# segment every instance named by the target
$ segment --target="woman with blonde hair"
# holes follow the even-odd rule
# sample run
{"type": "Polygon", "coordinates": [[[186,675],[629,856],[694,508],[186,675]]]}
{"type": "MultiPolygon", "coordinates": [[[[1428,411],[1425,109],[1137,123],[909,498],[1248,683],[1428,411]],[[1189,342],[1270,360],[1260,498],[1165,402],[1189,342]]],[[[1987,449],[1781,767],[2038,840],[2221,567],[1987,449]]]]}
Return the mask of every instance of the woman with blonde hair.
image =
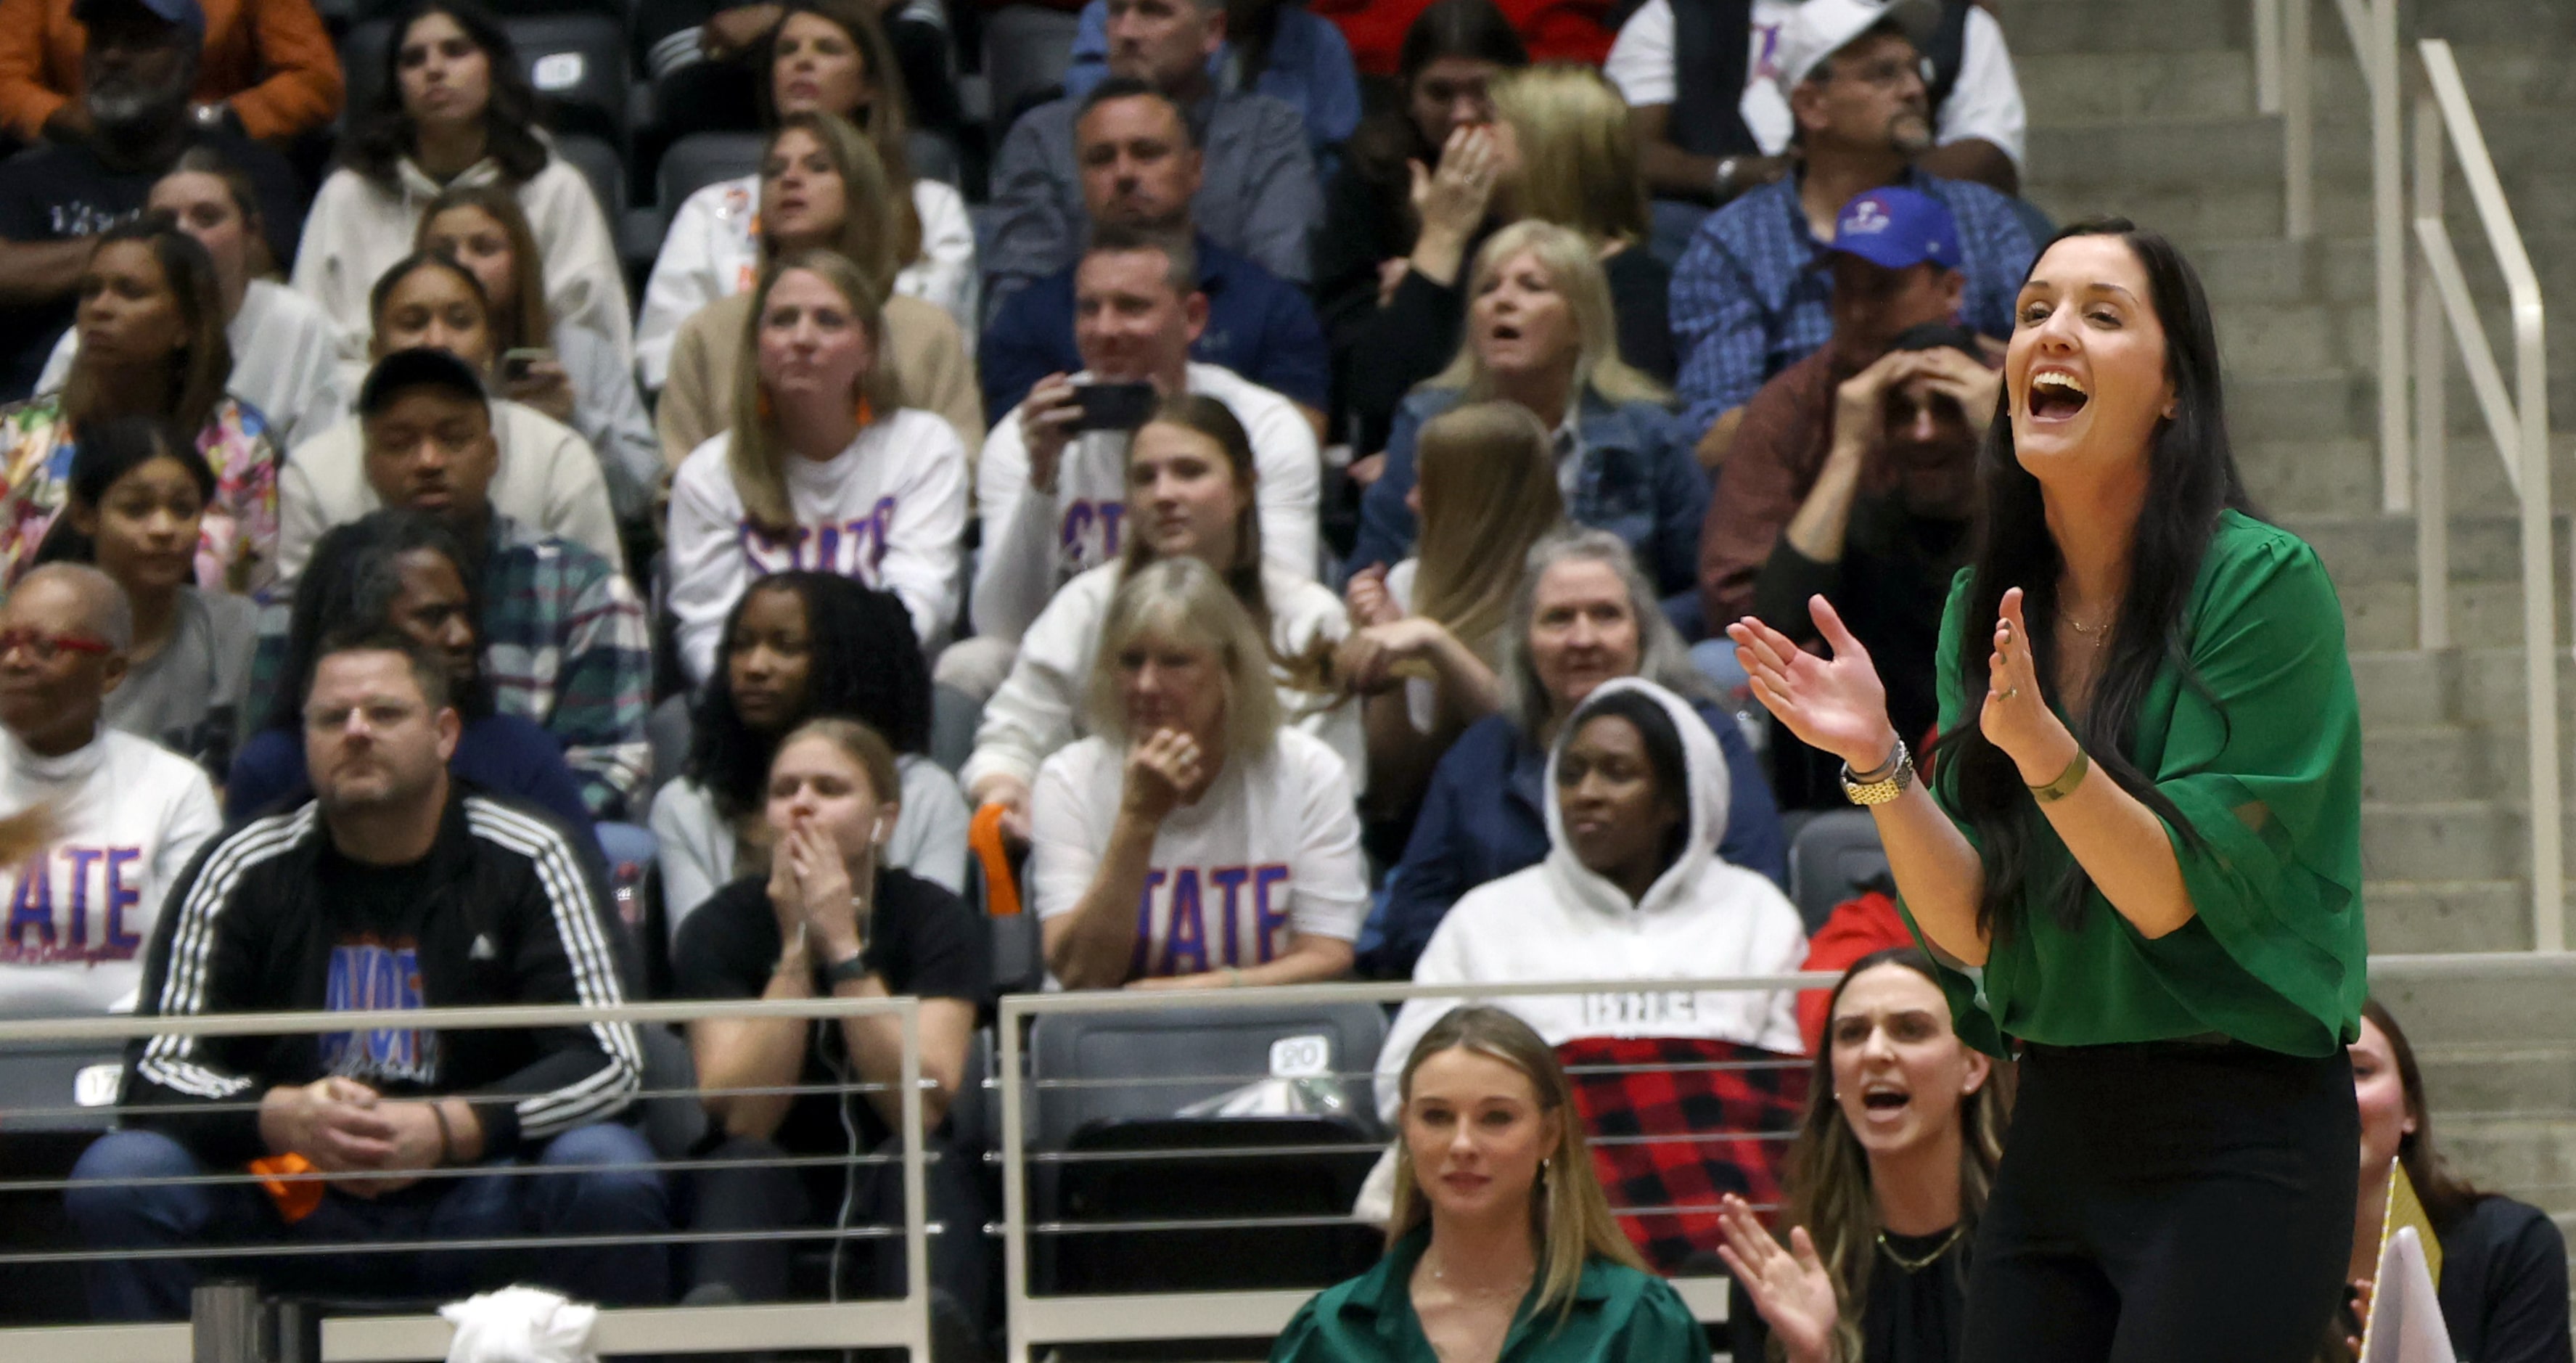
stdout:
{"type": "Polygon", "coordinates": [[[1364,710],[1369,746],[1371,804],[1383,815],[1407,822],[1434,764],[1464,727],[1501,708],[1501,687],[1494,668],[1518,583],[1517,568],[1538,539],[1561,522],[1563,514],[1547,432],[1526,409],[1504,401],[1459,406],[1426,424],[1419,444],[1419,478],[1414,499],[1424,525],[1415,556],[1389,569],[1372,566],[1355,575],[1344,591],[1356,633],[1339,650],[1339,673],[1353,692],[1368,698],[1364,710]]]}
{"type": "MultiPolygon", "coordinates": [[[[901,255],[892,178],[870,139],[844,117],[808,110],[783,116],[764,149],[745,214],[757,228],[756,253],[745,257],[744,272],[801,251],[831,251],[849,260],[883,301],[886,342],[880,363],[908,404],[947,419],[970,454],[980,449],[987,430],[964,332],[941,307],[900,291],[898,270],[901,255]]],[[[656,419],[666,465],[673,468],[699,445],[725,428],[733,411],[738,343],[753,305],[748,283],[716,295],[676,326],[676,336],[664,341],[667,369],[647,368],[647,385],[663,388],[656,419]]]]}
{"type": "MultiPolygon", "coordinates": [[[[909,164],[907,102],[896,54],[878,19],[878,7],[860,0],[796,0],[767,39],[767,66],[760,103],[763,122],[781,131],[798,118],[820,115],[855,127],[871,148],[884,182],[864,192],[852,186],[852,201],[883,209],[887,219],[884,240],[891,256],[884,278],[893,294],[922,300],[946,312],[969,338],[978,312],[974,233],[961,194],[946,182],[914,175],[909,164]]],[[[660,390],[667,381],[680,328],[691,316],[718,300],[746,292],[775,248],[762,239],[772,231],[759,173],[709,185],[693,193],[676,211],[648,283],[637,328],[636,347],[645,387],[660,390]]]]}
{"type": "Polygon", "coordinates": [[[577,432],[597,457],[619,520],[635,524],[648,516],[661,469],[654,436],[630,369],[594,330],[557,326],[546,293],[545,261],[524,211],[513,193],[495,184],[453,185],[432,200],[421,218],[415,249],[448,255],[472,272],[485,293],[497,394],[542,413],[577,432]]]}
{"type": "Polygon", "coordinates": [[[1724,1198],[1722,1256],[1734,1280],[1728,1320],[1733,1358],[1749,1363],[1949,1363],[1957,1359],[1970,1244],[2000,1157],[2007,1111],[2005,1074],[1957,1037],[1930,959],[1914,947],[1878,951],[1852,964],[1831,992],[1825,1033],[1812,1065],[1806,1113],[1789,1154],[1783,1243],[1762,1227],[1742,1197],[1724,1198]]]}
{"type": "Polygon", "coordinates": [[[1358,541],[1348,562],[1353,570],[1403,560],[1416,534],[1415,516],[1407,503],[1415,482],[1416,446],[1423,423],[1460,404],[1501,399],[1527,408],[1553,436],[1557,482],[1571,522],[1612,531],[1627,543],[1666,597],[1689,596],[1695,588],[1699,536],[1709,494],[1708,481],[1668,410],[1669,392],[1621,357],[1607,278],[1590,240],[1572,228],[1524,220],[1493,234],[1476,257],[1465,338],[1448,367],[1406,398],[1390,439],[1384,471],[1364,496],[1358,541]]]}
{"type": "Polygon", "coordinates": [[[1671,1286],[1648,1270],[1614,1218],[1593,1167],[1570,1083],[1555,1053],[1527,1023],[1503,1009],[1480,1005],[1457,1008],[1440,1017],[1410,1049],[1402,1069],[1392,1217],[1386,1255],[1371,1272],[1327,1290],[1302,1308],[1273,1346],[1272,1363],[1498,1363],[1705,1363],[1712,1352],[1696,1319],[1671,1286]]]}
{"type": "Polygon", "coordinates": [[[674,476],[667,541],[671,600],[682,660],[694,684],[703,684],[713,668],[723,622],[750,581],[788,568],[835,572],[902,598],[924,647],[935,647],[954,617],[967,509],[964,447],[944,420],[903,406],[881,365],[885,325],[875,284],[840,254],[809,249],[774,265],[758,290],[738,345],[732,428],[695,449],[674,476]]]}
{"type": "Polygon", "coordinates": [[[1126,457],[1126,534],[1121,556],[1066,581],[1026,630],[1006,678],[987,703],[973,754],[959,773],[974,806],[1003,805],[1007,831],[1027,837],[1031,789],[1045,760],[1078,737],[1079,696],[1099,657],[1112,598],[1127,578],[1164,559],[1192,558],[1212,569],[1263,642],[1281,712],[1289,723],[1324,743],[1346,765],[1353,788],[1363,783],[1365,753],[1356,706],[1345,704],[1329,676],[1332,649],[1350,630],[1344,606],[1328,589],[1264,560],[1256,469],[1249,436],[1226,403],[1200,393],[1165,396],[1130,441],[1126,457]]]}
{"type": "Polygon", "coordinates": [[[1109,605],[1085,689],[1092,734],[1047,758],[1032,794],[1029,873],[1052,988],[1224,988],[1326,980],[1347,974],[1368,895],[1350,779],[1341,758],[1319,740],[1283,723],[1264,633],[1214,567],[1181,553],[1127,572],[1109,605]]]}

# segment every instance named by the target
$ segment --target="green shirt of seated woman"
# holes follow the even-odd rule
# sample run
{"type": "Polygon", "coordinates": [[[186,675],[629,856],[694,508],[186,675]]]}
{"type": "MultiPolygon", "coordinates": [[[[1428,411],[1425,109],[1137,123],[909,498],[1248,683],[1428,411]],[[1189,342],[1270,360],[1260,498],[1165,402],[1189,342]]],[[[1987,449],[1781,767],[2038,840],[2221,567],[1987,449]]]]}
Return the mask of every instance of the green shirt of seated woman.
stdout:
{"type": "Polygon", "coordinates": [[[1300,1310],[1273,1347],[1272,1363],[1706,1363],[1712,1353],[1700,1326],[1669,1284],[1649,1271],[1619,1228],[1594,1173],[1569,1084],[1552,1050],[1518,1017],[1488,1006],[1470,1006],[1447,1013],[1416,1045],[1402,1073],[1401,1137],[1388,1251],[1371,1272],[1326,1290],[1300,1310]]]}

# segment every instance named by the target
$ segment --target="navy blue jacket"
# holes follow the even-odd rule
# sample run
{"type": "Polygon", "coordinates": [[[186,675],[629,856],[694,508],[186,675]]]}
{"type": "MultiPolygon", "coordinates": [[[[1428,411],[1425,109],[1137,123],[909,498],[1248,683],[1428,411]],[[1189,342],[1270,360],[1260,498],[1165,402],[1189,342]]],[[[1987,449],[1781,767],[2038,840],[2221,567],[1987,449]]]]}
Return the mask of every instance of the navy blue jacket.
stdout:
{"type": "MultiPolygon", "coordinates": [[[[1617,404],[1588,389],[1582,401],[1577,429],[1584,446],[1580,481],[1566,513],[1573,523],[1609,531],[1628,543],[1639,565],[1665,596],[1696,590],[1700,534],[1710,496],[1710,483],[1669,412],[1647,401],[1617,404]]],[[[1418,533],[1417,519],[1404,502],[1416,483],[1415,446],[1421,426],[1458,403],[1458,389],[1423,388],[1408,397],[1398,411],[1388,443],[1384,471],[1363,497],[1358,537],[1348,565],[1353,572],[1376,563],[1391,566],[1410,556],[1418,533]]]]}
{"type": "MultiPolygon", "coordinates": [[[[1548,754],[1522,735],[1509,715],[1491,715],[1466,729],[1436,766],[1404,854],[1388,879],[1383,899],[1358,941],[1366,973],[1382,978],[1409,978],[1415,963],[1450,907],[1469,890],[1539,863],[1548,852],[1544,782],[1548,754]]],[[[1786,845],[1776,804],[1761,767],[1731,714],[1712,702],[1695,700],[1692,707],[1712,729],[1729,766],[1729,818],[1717,851],[1724,861],[1765,874],[1786,889],[1786,845]]]]}
{"type": "MultiPolygon", "coordinates": [[[[1192,347],[1191,359],[1228,368],[1246,379],[1320,411],[1327,408],[1330,376],[1328,353],[1320,323],[1304,293],[1249,258],[1225,249],[1202,234],[1195,237],[1200,288],[1208,300],[1207,327],[1192,347]]],[[[1007,418],[1037,381],[1052,373],[1076,373],[1085,367],[1075,344],[1075,270],[1077,265],[1037,279],[1002,302],[980,339],[978,361],[987,420],[996,424],[1007,418]]]]}

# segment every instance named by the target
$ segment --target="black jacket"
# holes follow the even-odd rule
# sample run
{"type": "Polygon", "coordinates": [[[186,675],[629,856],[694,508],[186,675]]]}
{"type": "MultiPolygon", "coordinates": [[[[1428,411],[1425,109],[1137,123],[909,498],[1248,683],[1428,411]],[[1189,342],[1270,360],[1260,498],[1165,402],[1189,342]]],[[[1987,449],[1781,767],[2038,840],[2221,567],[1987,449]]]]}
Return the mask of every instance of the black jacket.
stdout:
{"type": "MultiPolygon", "coordinates": [[[[148,955],[138,1011],[148,1016],[289,1010],[624,1002],[626,977],[597,876],[570,836],[543,815],[453,783],[439,834],[424,861],[378,880],[374,922],[353,923],[354,904],[331,902],[321,887],[329,839],[315,804],[252,821],[207,844],[172,889],[148,955]]],[[[129,1047],[124,1102],[145,1108],[131,1119],[179,1138],[210,1163],[235,1164],[268,1153],[258,1131],[257,1104],[268,1089],[343,1073],[393,1095],[463,1095],[473,1099],[492,1156],[621,1114],[638,1089],[643,1059],[631,1025],[598,1024],[582,1027],[139,1039],[129,1047]]]]}

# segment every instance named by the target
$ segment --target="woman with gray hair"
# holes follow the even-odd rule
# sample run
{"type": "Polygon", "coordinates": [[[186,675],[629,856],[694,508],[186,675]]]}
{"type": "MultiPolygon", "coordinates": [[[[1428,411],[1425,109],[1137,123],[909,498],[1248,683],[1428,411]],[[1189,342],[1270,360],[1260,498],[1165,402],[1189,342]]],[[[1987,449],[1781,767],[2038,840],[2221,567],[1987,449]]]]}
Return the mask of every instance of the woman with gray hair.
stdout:
{"type": "Polygon", "coordinates": [[[1341,758],[1323,741],[1283,724],[1264,634],[1216,571],[1197,558],[1176,554],[1127,573],[1110,604],[1087,684],[1092,734],[1046,759],[1031,798],[1032,848],[1028,871],[1052,988],[1197,988],[1309,982],[1346,975],[1368,897],[1351,782],[1341,758]]]}
{"type": "Polygon", "coordinates": [[[1572,229],[1532,219],[1497,231],[1476,255],[1463,338],[1452,364],[1405,399],[1387,443],[1385,467],[1363,499],[1358,539],[1348,564],[1352,570],[1403,560],[1417,535],[1417,520],[1406,501],[1416,482],[1416,445],[1424,423],[1460,404],[1499,399],[1527,407],[1554,436],[1555,471],[1570,521],[1614,532],[1649,571],[1660,597],[1695,591],[1700,532],[1710,494],[1708,480],[1668,410],[1671,394],[1622,358],[1607,280],[1591,239],[1572,229]]]}
{"type": "Polygon", "coordinates": [[[1539,863],[1548,850],[1543,782],[1547,753],[1564,718],[1605,681],[1638,675],[1682,697],[1713,733],[1725,761],[1730,794],[1729,817],[1717,849],[1719,858],[1785,883],[1787,858],[1776,805],[1756,758],[1732,718],[1714,701],[1622,539],[1605,529],[1570,529],[1550,535],[1531,548],[1502,646],[1503,711],[1467,728],[1436,767],[1405,853],[1391,875],[1382,908],[1360,939],[1368,974],[1405,979],[1452,903],[1476,886],[1539,863]]]}

